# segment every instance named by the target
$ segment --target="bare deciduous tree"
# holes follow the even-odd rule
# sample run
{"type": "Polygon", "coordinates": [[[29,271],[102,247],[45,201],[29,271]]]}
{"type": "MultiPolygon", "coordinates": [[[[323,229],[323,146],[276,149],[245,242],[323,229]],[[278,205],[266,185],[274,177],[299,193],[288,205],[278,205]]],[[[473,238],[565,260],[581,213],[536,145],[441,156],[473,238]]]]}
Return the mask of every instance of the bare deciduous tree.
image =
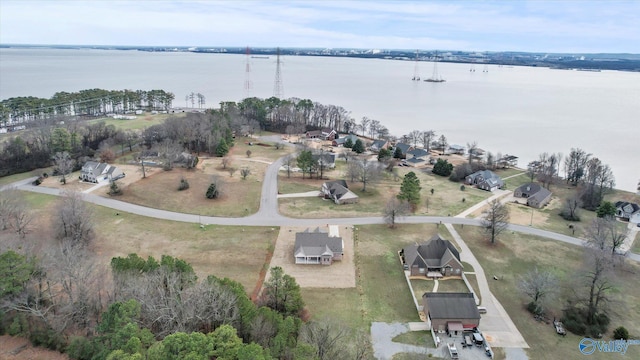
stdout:
{"type": "Polygon", "coordinates": [[[470,165],[473,161],[473,159],[476,154],[477,148],[478,150],[477,142],[473,141],[475,142],[467,143],[468,158],[468,162],[470,165]]]}
{"type": "Polygon", "coordinates": [[[356,177],[363,185],[362,191],[366,191],[367,184],[371,184],[376,182],[381,176],[383,171],[383,167],[379,162],[375,161],[370,161],[365,158],[355,162],[355,168],[357,172],[356,177]]]}
{"type": "Polygon", "coordinates": [[[526,273],[520,280],[518,284],[520,291],[530,299],[533,305],[532,312],[537,315],[544,313],[544,306],[546,302],[550,301],[557,291],[558,287],[558,281],[556,276],[550,272],[545,270],[541,271],[536,267],[533,269],[526,273]]]}
{"type": "Polygon", "coordinates": [[[296,159],[295,156],[290,154],[291,155],[287,155],[283,160],[283,164],[287,172],[287,178],[290,178],[291,170],[292,167],[295,162],[296,159]]]}
{"type": "Polygon", "coordinates": [[[594,218],[586,230],[586,237],[589,245],[594,248],[600,250],[610,252],[611,256],[614,256],[622,244],[623,244],[626,237],[626,233],[622,232],[618,229],[616,220],[611,218],[594,218]]]}
{"type": "Polygon", "coordinates": [[[383,214],[385,221],[391,228],[395,228],[397,218],[405,215],[409,213],[410,209],[409,203],[405,200],[401,200],[394,196],[387,202],[383,212],[383,214]]]}
{"type": "Polygon", "coordinates": [[[424,149],[428,152],[430,152],[432,143],[435,138],[436,134],[433,130],[427,130],[429,131],[424,131],[422,134],[422,141],[424,149]]]}
{"type": "Polygon", "coordinates": [[[74,160],[70,156],[68,152],[64,151],[62,152],[57,152],[54,156],[53,161],[54,159],[54,168],[61,177],[61,182],[66,185],[66,176],[72,171],[74,164],[74,160]]]}
{"type": "Polygon", "coordinates": [[[301,330],[301,339],[314,348],[317,359],[322,360],[331,360],[340,358],[342,351],[346,346],[346,340],[349,332],[344,326],[335,324],[328,320],[324,320],[319,322],[313,321],[306,323],[301,330]]]}
{"type": "Polygon", "coordinates": [[[66,191],[59,200],[54,213],[54,229],[57,239],[63,242],[68,241],[75,245],[85,246],[94,238],[93,210],[82,200],[82,194],[71,191],[66,191]]]}
{"type": "Polygon", "coordinates": [[[563,209],[562,209],[560,214],[565,220],[572,221],[580,221],[579,208],[582,204],[580,198],[577,194],[566,199],[564,205],[563,209]]]}
{"type": "Polygon", "coordinates": [[[485,212],[485,215],[482,221],[482,224],[485,230],[485,234],[490,238],[491,243],[494,243],[500,234],[508,227],[509,213],[508,208],[497,199],[496,199],[488,203],[488,208],[485,212]]]}
{"type": "Polygon", "coordinates": [[[14,230],[23,239],[28,232],[30,225],[33,219],[31,212],[21,192],[20,192],[14,188],[10,188],[0,192],[0,232],[9,228],[14,230]]]}
{"type": "Polygon", "coordinates": [[[416,147],[418,143],[422,140],[423,136],[422,132],[419,130],[412,130],[408,135],[408,137],[412,143],[414,147],[416,147]]]}

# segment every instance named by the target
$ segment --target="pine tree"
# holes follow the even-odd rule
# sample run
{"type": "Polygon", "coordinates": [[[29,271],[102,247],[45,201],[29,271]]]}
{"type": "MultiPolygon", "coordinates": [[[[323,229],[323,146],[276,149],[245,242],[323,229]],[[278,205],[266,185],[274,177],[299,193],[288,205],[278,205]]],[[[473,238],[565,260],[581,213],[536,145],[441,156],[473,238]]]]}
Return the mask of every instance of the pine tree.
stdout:
{"type": "Polygon", "coordinates": [[[398,199],[408,201],[411,206],[414,212],[420,201],[420,189],[421,191],[420,181],[417,177],[415,173],[412,171],[405,175],[402,183],[400,192],[397,196],[398,199]]]}

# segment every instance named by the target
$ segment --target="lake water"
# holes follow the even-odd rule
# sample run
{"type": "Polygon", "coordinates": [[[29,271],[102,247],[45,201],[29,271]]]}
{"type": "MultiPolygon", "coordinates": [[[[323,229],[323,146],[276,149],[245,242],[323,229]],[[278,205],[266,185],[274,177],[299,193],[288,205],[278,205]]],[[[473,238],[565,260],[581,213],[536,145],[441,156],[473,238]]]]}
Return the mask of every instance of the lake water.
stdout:
{"type": "MultiPolygon", "coordinates": [[[[640,176],[640,73],[608,71],[596,72],[556,70],[546,68],[489,66],[485,74],[482,65],[475,65],[475,72],[470,72],[470,65],[439,63],[438,68],[446,83],[411,82],[415,62],[405,61],[319,57],[283,57],[281,72],[285,97],[308,98],[321,103],[343,106],[358,121],[364,116],[381,121],[394,135],[402,135],[414,130],[432,130],[445,135],[450,143],[463,145],[475,141],[485,150],[520,156],[519,166],[524,167],[542,152],[560,152],[567,154],[573,146],[583,148],[612,167],[618,188],[634,192],[640,176]]],[[[163,89],[175,93],[174,106],[186,106],[184,97],[191,92],[202,93],[206,98],[207,106],[216,106],[221,101],[238,101],[245,97],[245,55],[240,55],[91,50],[21,49],[0,49],[0,100],[18,96],[50,97],[57,91],[69,92],[92,88],[115,89],[163,89]]],[[[268,59],[251,59],[253,90],[249,95],[265,98],[273,95],[276,62],[273,56],[268,59]]],[[[419,65],[422,78],[429,77],[434,69],[431,63],[421,61],[419,65]]]]}

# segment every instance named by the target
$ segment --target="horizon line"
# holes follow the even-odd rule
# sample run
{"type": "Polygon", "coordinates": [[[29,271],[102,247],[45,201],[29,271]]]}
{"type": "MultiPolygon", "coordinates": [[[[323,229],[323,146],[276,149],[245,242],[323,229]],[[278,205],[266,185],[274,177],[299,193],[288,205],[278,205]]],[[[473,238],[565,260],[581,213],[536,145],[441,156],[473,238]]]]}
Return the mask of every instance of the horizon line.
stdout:
{"type": "Polygon", "coordinates": [[[640,55],[640,53],[626,52],[551,52],[543,51],[489,50],[467,50],[445,49],[419,49],[397,48],[374,48],[344,47],[292,47],[270,46],[250,46],[244,45],[240,46],[232,45],[132,45],[120,44],[116,45],[94,44],[49,44],[5,43],[0,43],[0,47],[9,47],[13,46],[20,47],[120,47],[143,48],[183,48],[187,49],[192,48],[237,48],[242,50],[251,49],[305,49],[309,50],[316,49],[347,50],[372,50],[395,51],[413,52],[418,51],[444,51],[455,52],[495,54],[498,53],[514,53],[537,54],[574,55],[576,54],[585,55],[640,55]]]}

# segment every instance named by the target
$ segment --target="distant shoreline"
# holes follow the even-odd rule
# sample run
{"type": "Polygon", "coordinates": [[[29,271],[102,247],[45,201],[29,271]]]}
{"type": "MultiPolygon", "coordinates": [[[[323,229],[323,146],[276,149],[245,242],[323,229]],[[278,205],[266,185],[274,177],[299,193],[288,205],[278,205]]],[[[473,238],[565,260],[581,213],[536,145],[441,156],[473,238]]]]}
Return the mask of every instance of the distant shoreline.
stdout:
{"type": "MultiPolygon", "coordinates": [[[[428,62],[432,60],[437,52],[439,62],[487,65],[545,67],[553,69],[591,71],[597,72],[603,70],[631,72],[640,72],[640,54],[580,53],[559,53],[517,52],[508,51],[479,53],[470,51],[442,50],[372,49],[335,49],[313,48],[280,48],[280,55],[287,56],[338,57],[428,62]]],[[[90,49],[97,50],[137,51],[152,52],[187,52],[205,54],[224,54],[247,55],[247,47],[215,47],[161,46],[120,46],[98,45],[53,45],[31,44],[0,44],[0,49],[49,49],[72,50],[90,49]]],[[[277,55],[278,48],[249,48],[251,58],[266,58],[277,55]]]]}

